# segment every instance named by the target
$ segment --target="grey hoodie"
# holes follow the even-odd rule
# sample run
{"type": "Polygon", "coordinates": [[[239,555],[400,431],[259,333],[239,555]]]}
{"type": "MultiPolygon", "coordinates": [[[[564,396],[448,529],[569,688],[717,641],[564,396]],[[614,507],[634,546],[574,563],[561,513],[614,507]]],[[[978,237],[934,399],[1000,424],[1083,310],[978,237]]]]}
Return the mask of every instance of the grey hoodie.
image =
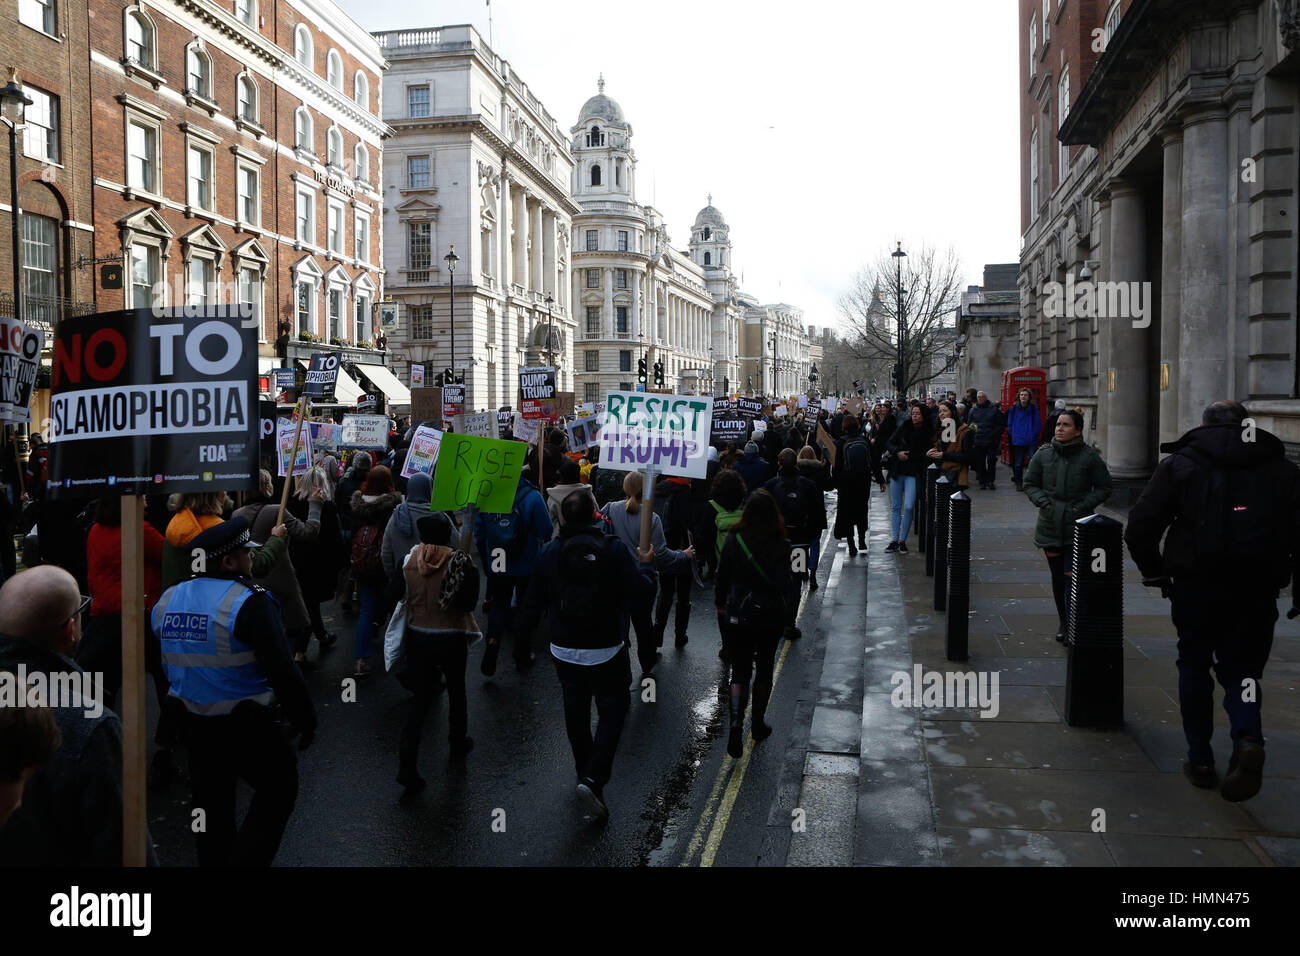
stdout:
{"type": "Polygon", "coordinates": [[[560,506],[565,497],[574,491],[586,487],[582,482],[570,484],[558,484],[549,489],[546,497],[546,501],[553,525],[553,539],[559,537],[561,522],[560,506]]]}
{"type": "MultiPolygon", "coordinates": [[[[629,550],[636,561],[640,538],[640,513],[633,514],[626,511],[626,500],[607,503],[601,510],[601,514],[609,519],[615,534],[629,550]]],[[[689,570],[690,558],[682,551],[668,549],[660,517],[652,514],[651,546],[654,551],[654,565],[658,572],[676,574],[689,570]]]]}
{"type": "Polygon", "coordinates": [[[381,559],[387,576],[391,579],[401,573],[402,564],[407,555],[420,541],[417,523],[419,519],[432,513],[430,506],[432,482],[428,474],[418,473],[409,479],[407,499],[395,509],[385,530],[381,547],[381,559]]]}

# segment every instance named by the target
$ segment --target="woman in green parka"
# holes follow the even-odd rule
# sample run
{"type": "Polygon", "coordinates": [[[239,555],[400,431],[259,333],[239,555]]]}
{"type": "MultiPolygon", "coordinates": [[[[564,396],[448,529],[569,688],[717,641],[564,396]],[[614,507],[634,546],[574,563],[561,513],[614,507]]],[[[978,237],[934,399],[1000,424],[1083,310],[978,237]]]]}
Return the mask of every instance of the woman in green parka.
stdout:
{"type": "Polygon", "coordinates": [[[1067,619],[1067,580],[1066,559],[1072,538],[1072,522],[1095,513],[1096,508],[1110,497],[1112,489],[1111,477],[1102,457],[1082,440],[1083,416],[1076,410],[1066,410],[1057,420],[1054,439],[1035,454],[1030,462],[1024,481],[1024,493],[1039,510],[1035,534],[1035,546],[1043,549],[1051,571],[1053,594],[1061,623],[1055,639],[1063,642],[1067,619]]]}

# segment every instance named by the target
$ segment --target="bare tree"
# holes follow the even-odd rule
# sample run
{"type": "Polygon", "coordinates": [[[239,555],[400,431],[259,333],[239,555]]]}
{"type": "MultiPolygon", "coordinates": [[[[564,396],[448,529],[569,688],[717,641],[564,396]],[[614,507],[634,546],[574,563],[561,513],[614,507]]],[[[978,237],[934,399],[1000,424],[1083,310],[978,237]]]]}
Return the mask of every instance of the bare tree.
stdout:
{"type": "Polygon", "coordinates": [[[888,248],[857,273],[839,302],[847,345],[885,392],[893,392],[891,369],[898,360],[898,264],[901,258],[902,309],[904,330],[904,351],[903,356],[905,392],[924,385],[951,367],[952,331],[962,289],[962,270],[952,248],[941,254],[927,244],[898,258],[888,248]]]}

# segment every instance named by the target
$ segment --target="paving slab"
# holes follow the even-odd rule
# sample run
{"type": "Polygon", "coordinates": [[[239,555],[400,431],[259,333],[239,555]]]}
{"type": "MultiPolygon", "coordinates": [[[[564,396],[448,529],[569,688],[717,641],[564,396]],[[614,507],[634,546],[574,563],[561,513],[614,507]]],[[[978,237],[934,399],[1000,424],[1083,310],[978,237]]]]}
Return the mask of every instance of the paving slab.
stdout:
{"type": "Polygon", "coordinates": [[[984,827],[964,828],[941,826],[937,830],[944,866],[1082,866],[1099,867],[1114,866],[1115,862],[1100,834],[1090,832],[1025,830],[1021,829],[984,827]]]}
{"type": "Polygon", "coordinates": [[[860,766],[854,863],[860,866],[937,866],[942,862],[934,825],[933,809],[929,796],[929,778],[927,766],[923,761],[876,760],[863,759],[860,766]]]}
{"type": "Polygon", "coordinates": [[[1257,867],[1265,864],[1241,839],[1211,839],[1108,832],[1103,839],[1119,866],[1166,867],[1257,867]]]}
{"type": "Polygon", "coordinates": [[[1150,771],[1156,766],[1128,734],[1100,732],[1071,728],[1062,724],[1048,725],[1037,723],[1003,722],[985,719],[956,721],[922,720],[922,733],[928,760],[935,766],[1028,768],[1047,768],[1098,771],[1150,771]]]}

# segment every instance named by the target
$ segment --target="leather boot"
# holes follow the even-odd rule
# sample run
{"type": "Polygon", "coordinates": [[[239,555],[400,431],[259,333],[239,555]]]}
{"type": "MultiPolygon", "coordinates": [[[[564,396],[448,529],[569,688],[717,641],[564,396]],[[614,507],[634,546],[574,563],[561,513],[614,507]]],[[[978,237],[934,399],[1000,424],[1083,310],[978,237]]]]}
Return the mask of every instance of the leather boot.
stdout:
{"type": "Polygon", "coordinates": [[[772,688],[770,684],[755,682],[753,686],[753,702],[751,718],[751,735],[755,741],[762,741],[772,734],[772,727],[765,723],[764,719],[772,688]]]}
{"type": "Polygon", "coordinates": [[[748,702],[749,688],[748,684],[732,684],[730,699],[730,724],[728,748],[728,754],[738,760],[743,754],[743,727],[744,713],[748,702]]]}

